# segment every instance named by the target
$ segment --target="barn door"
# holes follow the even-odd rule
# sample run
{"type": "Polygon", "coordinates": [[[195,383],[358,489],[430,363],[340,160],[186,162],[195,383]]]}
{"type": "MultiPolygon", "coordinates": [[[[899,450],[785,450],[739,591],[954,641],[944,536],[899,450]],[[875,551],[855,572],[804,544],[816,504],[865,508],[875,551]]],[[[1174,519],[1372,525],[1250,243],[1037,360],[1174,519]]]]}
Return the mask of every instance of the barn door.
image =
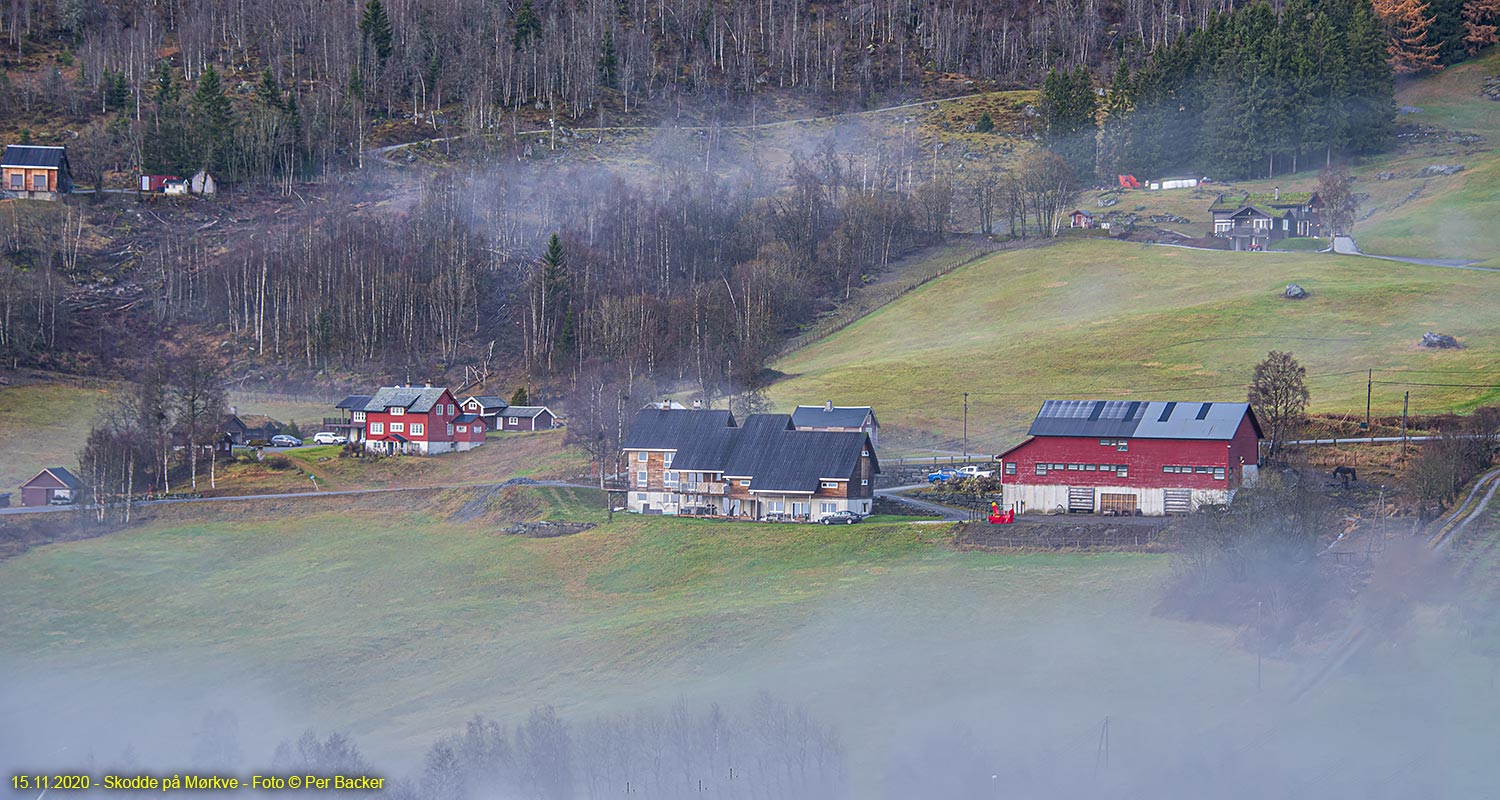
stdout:
{"type": "Polygon", "coordinates": [[[1068,494],[1068,512],[1073,513],[1092,513],[1094,509],[1094,500],[1095,490],[1091,487],[1069,487],[1068,494]]]}
{"type": "Polygon", "coordinates": [[[1187,514],[1191,512],[1191,499],[1192,491],[1188,489],[1165,489],[1164,494],[1164,509],[1166,514],[1187,514]]]}
{"type": "Polygon", "coordinates": [[[1100,497],[1101,511],[1106,514],[1113,515],[1130,516],[1135,514],[1137,506],[1137,498],[1134,494],[1118,493],[1103,493],[1100,497]]]}

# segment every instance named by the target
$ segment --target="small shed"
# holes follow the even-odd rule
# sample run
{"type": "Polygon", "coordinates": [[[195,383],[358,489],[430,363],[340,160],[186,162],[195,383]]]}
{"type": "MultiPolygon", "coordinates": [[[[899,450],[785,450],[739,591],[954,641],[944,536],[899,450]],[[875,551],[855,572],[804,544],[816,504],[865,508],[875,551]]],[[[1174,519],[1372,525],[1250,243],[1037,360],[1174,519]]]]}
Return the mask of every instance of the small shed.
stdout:
{"type": "Polygon", "coordinates": [[[163,192],[169,182],[180,181],[180,177],[173,175],[154,175],[142,174],[140,182],[140,191],[147,193],[156,193],[163,192]]]}
{"type": "Polygon", "coordinates": [[[510,431],[522,430],[527,431],[548,430],[559,426],[556,416],[550,409],[540,406],[509,406],[498,418],[497,430],[510,431]]]}
{"type": "Polygon", "coordinates": [[[1076,209],[1070,213],[1070,228],[1094,228],[1096,225],[1094,216],[1090,212],[1080,209],[1076,209]]]}
{"type": "Polygon", "coordinates": [[[212,195],[217,193],[217,186],[216,181],[210,173],[205,169],[201,169],[191,178],[191,191],[193,194],[206,195],[212,195]]]}
{"type": "Polygon", "coordinates": [[[45,468],[31,479],[21,485],[21,506],[32,507],[54,505],[66,505],[74,503],[83,486],[70,471],[62,467],[45,468]]]}

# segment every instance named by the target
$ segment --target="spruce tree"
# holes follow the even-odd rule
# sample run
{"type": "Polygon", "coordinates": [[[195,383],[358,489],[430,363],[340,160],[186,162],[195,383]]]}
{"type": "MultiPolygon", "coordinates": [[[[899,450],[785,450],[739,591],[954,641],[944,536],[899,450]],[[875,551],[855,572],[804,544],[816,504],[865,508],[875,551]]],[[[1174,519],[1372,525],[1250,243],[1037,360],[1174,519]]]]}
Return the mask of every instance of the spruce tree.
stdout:
{"type": "Polygon", "coordinates": [[[1114,183],[1116,175],[1120,174],[1122,161],[1128,147],[1129,123],[1132,111],[1133,87],[1128,63],[1122,59],[1117,65],[1113,75],[1102,107],[1103,117],[1101,124],[1097,174],[1099,178],[1107,184],[1114,183]]]}
{"type": "Polygon", "coordinates": [[[1068,162],[1075,175],[1087,175],[1093,173],[1095,160],[1097,97],[1087,68],[1080,66],[1072,70],[1060,71],[1054,68],[1044,79],[1041,100],[1042,134],[1045,145],[1068,162]]]}
{"type": "Polygon", "coordinates": [[[509,406],[528,406],[530,403],[529,392],[525,386],[521,386],[514,391],[509,401],[509,406]]]}
{"type": "Polygon", "coordinates": [[[359,24],[362,40],[376,57],[379,65],[383,66],[391,54],[393,37],[390,21],[380,0],[368,0],[359,24]]]}
{"type": "Polygon", "coordinates": [[[211,64],[201,74],[192,100],[194,132],[201,166],[211,170],[224,170],[228,165],[229,152],[232,144],[233,112],[216,69],[211,64]]]}
{"type": "Polygon", "coordinates": [[[982,133],[992,133],[994,129],[994,123],[992,118],[988,111],[983,111],[975,125],[975,132],[982,133]]]}
{"type": "Polygon", "coordinates": [[[604,33],[598,65],[600,83],[604,86],[610,88],[616,88],[618,61],[611,27],[606,27],[604,33]]]}
{"type": "Polygon", "coordinates": [[[540,20],[535,11],[532,0],[524,0],[517,12],[514,22],[514,34],[513,41],[515,49],[520,50],[532,43],[542,30],[540,20]]]}
{"type": "Polygon", "coordinates": [[[1394,70],[1384,57],[1384,39],[1374,14],[1368,4],[1356,3],[1352,5],[1345,38],[1346,78],[1342,93],[1348,110],[1346,119],[1347,149],[1356,154],[1367,154],[1381,151],[1389,146],[1394,134],[1394,70]]]}
{"type": "Polygon", "coordinates": [[[282,110],[282,102],[280,89],[271,70],[268,68],[264,70],[256,90],[257,99],[268,108],[275,110],[282,110]]]}

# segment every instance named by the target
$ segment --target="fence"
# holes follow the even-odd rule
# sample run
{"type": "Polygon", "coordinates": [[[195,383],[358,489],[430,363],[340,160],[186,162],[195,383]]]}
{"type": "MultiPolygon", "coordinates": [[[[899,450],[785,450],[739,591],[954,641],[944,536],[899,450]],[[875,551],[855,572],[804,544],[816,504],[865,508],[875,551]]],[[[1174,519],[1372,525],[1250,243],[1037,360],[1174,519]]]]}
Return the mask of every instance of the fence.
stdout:
{"type": "Polygon", "coordinates": [[[994,525],[987,522],[964,523],[956,538],[956,545],[965,549],[1094,550],[1104,550],[1134,552],[1164,552],[1176,547],[1166,525],[1111,525],[1107,523],[1081,523],[1035,522],[1018,518],[1016,523],[1005,525],[994,525]]]}

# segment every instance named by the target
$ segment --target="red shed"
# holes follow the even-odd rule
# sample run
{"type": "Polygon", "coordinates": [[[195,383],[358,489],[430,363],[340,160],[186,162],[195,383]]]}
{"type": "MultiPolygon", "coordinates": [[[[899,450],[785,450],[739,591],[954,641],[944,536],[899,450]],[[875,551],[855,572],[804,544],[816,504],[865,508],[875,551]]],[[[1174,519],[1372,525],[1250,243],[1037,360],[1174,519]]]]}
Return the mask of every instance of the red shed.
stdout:
{"type": "Polygon", "coordinates": [[[1050,400],[1043,403],[1025,442],[997,456],[1007,505],[1027,514],[1056,511],[1156,515],[1191,512],[1203,504],[1228,503],[1236,489],[1256,479],[1260,441],[1264,434],[1248,403],[1050,400]]]}
{"type": "Polygon", "coordinates": [[[1090,212],[1080,209],[1076,209],[1070,213],[1070,226],[1073,228],[1095,228],[1095,220],[1093,216],[1090,212]]]}
{"type": "Polygon", "coordinates": [[[28,507],[71,504],[76,501],[81,490],[81,483],[68,469],[60,467],[44,469],[31,479],[21,485],[21,506],[28,507]]]}

